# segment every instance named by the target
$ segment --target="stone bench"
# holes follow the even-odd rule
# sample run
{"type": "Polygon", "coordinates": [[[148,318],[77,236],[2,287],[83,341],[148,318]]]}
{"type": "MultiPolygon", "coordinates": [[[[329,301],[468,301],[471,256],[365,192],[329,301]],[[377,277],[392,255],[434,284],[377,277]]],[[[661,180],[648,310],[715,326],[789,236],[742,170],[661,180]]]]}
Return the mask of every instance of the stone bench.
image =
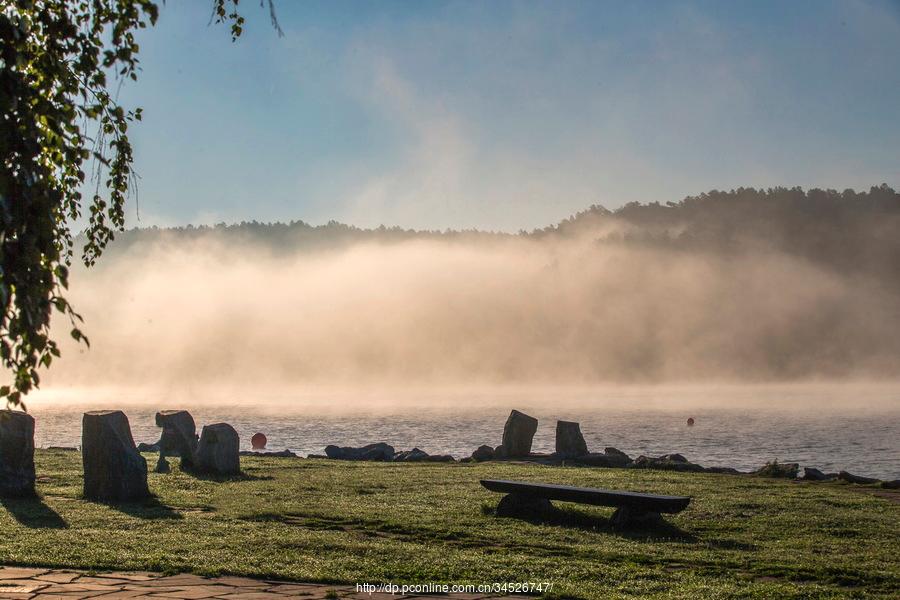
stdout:
{"type": "Polygon", "coordinates": [[[490,491],[508,494],[501,499],[497,509],[497,516],[514,516],[521,517],[546,515],[553,512],[552,500],[591,505],[616,507],[611,522],[617,526],[628,526],[636,523],[657,521],[661,519],[660,513],[677,513],[683,511],[688,505],[691,499],[684,496],[669,496],[540,483],[500,480],[480,480],[481,485],[490,491]]]}

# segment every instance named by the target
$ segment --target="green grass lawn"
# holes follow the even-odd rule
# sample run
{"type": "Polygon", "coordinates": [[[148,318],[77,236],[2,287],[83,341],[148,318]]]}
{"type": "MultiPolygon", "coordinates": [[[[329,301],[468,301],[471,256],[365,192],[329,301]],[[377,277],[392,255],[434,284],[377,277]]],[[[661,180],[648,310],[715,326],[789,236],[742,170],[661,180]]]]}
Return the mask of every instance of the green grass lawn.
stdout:
{"type": "Polygon", "coordinates": [[[510,581],[553,581],[553,596],[592,598],[646,597],[897,597],[900,593],[900,505],[844,485],[795,483],[749,477],[617,469],[552,467],[505,463],[457,464],[393,464],[241,457],[246,477],[223,481],[202,480],[180,471],[174,461],[171,475],[150,474],[150,485],[159,501],[136,505],[106,505],[82,500],[80,454],[73,452],[37,451],[40,500],[4,500],[0,518],[0,564],[230,574],[337,583],[488,583],[510,581]],[[556,504],[565,511],[557,521],[540,523],[497,518],[491,514],[500,496],[480,488],[479,478],[519,479],[692,496],[694,501],[684,513],[668,517],[669,528],[616,532],[606,523],[612,509],[556,504]]]}

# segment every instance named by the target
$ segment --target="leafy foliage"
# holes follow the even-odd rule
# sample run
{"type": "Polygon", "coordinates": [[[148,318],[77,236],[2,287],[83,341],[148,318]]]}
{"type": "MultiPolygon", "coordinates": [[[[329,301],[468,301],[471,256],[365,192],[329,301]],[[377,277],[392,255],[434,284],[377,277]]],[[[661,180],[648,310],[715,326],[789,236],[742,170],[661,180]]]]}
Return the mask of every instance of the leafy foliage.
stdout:
{"type": "MultiPolygon", "coordinates": [[[[115,97],[122,84],[139,76],[137,31],[155,25],[159,13],[157,4],[151,0],[15,0],[0,7],[0,97],[0,155],[3,159],[0,174],[0,360],[13,375],[12,385],[0,387],[0,395],[12,405],[21,404],[22,396],[39,384],[38,367],[48,367],[60,353],[56,342],[50,337],[49,324],[54,310],[72,320],[71,336],[88,343],[78,324],[81,319],[64,297],[74,246],[71,226],[86,217],[81,259],[92,266],[125,222],[124,204],[134,190],[133,150],[128,135],[129,125],[141,120],[141,108],[129,109],[119,105],[115,97]]],[[[213,0],[215,22],[230,22],[233,40],[240,36],[244,20],[237,12],[238,0],[213,0]]],[[[273,4],[269,1],[270,15],[277,29],[273,4]]]]}

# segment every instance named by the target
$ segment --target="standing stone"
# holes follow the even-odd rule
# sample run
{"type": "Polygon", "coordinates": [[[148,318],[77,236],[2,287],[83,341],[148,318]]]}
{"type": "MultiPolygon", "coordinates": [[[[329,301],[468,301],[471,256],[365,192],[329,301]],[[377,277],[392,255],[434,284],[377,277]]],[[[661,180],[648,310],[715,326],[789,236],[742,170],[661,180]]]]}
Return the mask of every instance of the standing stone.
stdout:
{"type": "Polygon", "coordinates": [[[155,418],[157,426],[164,428],[158,444],[160,456],[180,456],[182,468],[189,469],[193,467],[194,459],[198,441],[195,423],[190,413],[184,410],[168,410],[157,412],[155,418]]]}
{"type": "Polygon", "coordinates": [[[505,424],[501,444],[497,453],[502,457],[524,457],[530,455],[533,438],[538,426],[538,420],[516,410],[512,410],[505,424]]]}
{"type": "Polygon", "coordinates": [[[574,458],[588,454],[586,443],[581,432],[579,423],[563,421],[558,421],[556,428],[556,440],[555,447],[556,455],[560,458],[574,458]]]}
{"type": "Polygon", "coordinates": [[[231,425],[224,423],[203,426],[196,453],[194,465],[197,470],[201,472],[220,475],[240,475],[239,437],[236,431],[231,425]]]}
{"type": "Polygon", "coordinates": [[[127,417],[122,411],[114,410],[85,412],[83,416],[82,449],[84,476],[84,495],[89,498],[104,501],[123,501],[143,499],[150,496],[147,480],[147,467],[145,459],[139,454],[135,446],[127,417]]]}
{"type": "Polygon", "coordinates": [[[0,410],[0,496],[33,496],[35,492],[34,439],[34,420],[32,416],[24,412],[8,410],[0,410]]]}

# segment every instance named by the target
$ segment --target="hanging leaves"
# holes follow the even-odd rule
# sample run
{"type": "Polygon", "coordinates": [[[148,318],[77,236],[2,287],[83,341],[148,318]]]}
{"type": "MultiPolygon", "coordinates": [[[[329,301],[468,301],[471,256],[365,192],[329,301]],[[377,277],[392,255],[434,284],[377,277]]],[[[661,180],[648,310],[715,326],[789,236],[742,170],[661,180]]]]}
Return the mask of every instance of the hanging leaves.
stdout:
{"type": "MultiPolygon", "coordinates": [[[[134,33],[156,23],[160,10],[152,0],[16,0],[0,5],[0,247],[0,362],[12,375],[12,384],[0,386],[0,396],[10,405],[21,404],[21,397],[39,384],[38,367],[48,367],[60,353],[57,343],[50,338],[49,323],[54,310],[69,319],[74,340],[90,343],[80,328],[81,318],[64,297],[74,246],[71,224],[86,216],[85,240],[80,259],[92,266],[125,223],[125,203],[135,188],[133,148],[128,136],[129,125],[142,119],[141,108],[129,109],[117,104],[117,91],[124,82],[139,78],[139,49],[134,33]]],[[[233,40],[242,34],[245,19],[237,13],[238,0],[212,0],[216,23],[230,23],[233,40]]],[[[271,0],[268,7],[276,30],[280,33],[271,0]]]]}

